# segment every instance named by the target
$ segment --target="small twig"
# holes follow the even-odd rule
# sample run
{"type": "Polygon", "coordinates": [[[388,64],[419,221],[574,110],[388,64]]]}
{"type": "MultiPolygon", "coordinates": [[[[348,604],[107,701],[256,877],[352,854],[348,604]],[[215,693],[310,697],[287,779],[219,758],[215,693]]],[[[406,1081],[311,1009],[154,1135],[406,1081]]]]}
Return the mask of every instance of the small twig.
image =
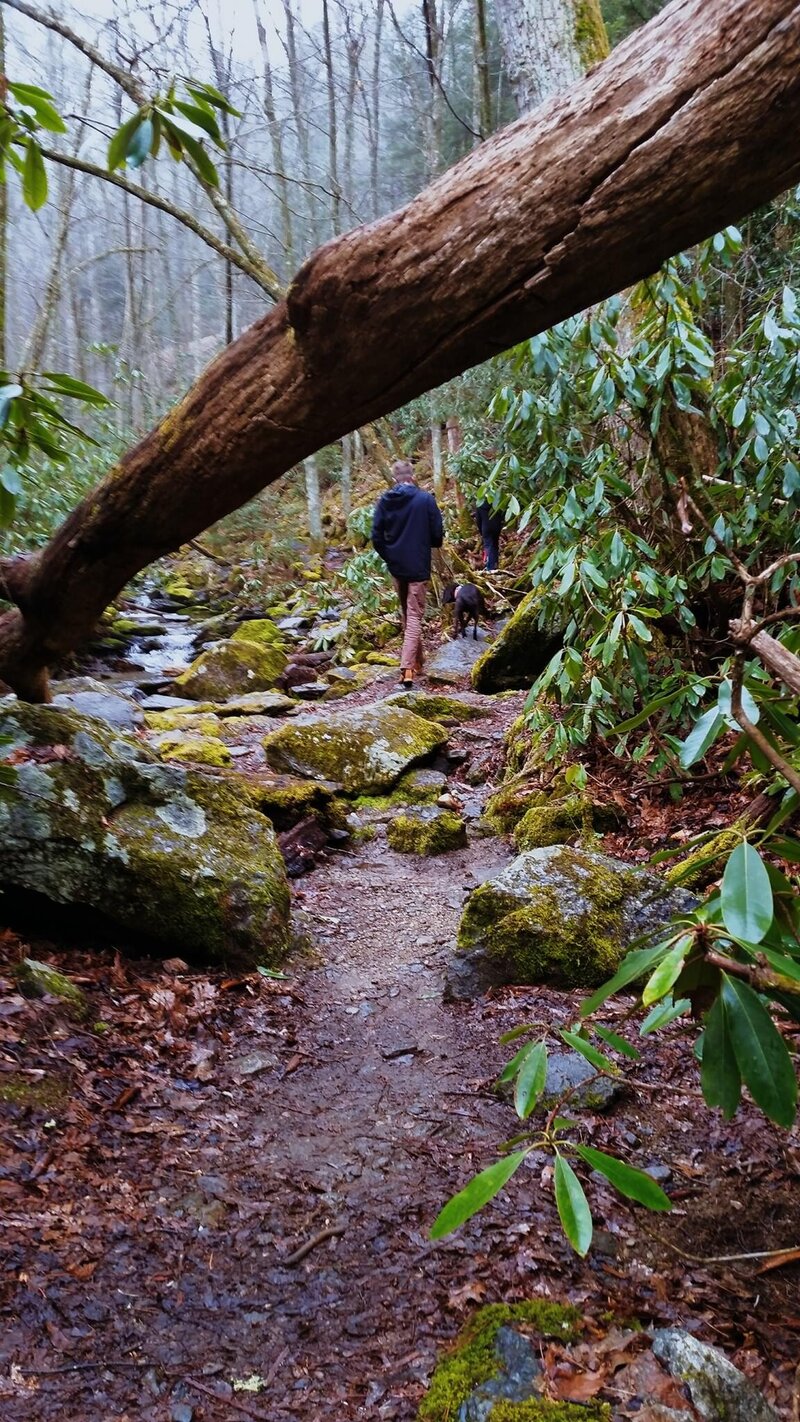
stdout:
{"type": "Polygon", "coordinates": [[[55,1376],[99,1369],[140,1369],[155,1366],[150,1361],[127,1361],[107,1359],[90,1362],[83,1362],[66,1365],[54,1368],[36,1369],[24,1368],[20,1370],[23,1376],[28,1377],[33,1376],[38,1377],[55,1376]]]}
{"type": "Polygon", "coordinates": [[[280,1261],[282,1267],[292,1267],[300,1262],[315,1248],[329,1239],[343,1235],[347,1226],[342,1224],[325,1227],[307,1240],[292,1253],[280,1261]]]}
{"type": "Polygon", "coordinates": [[[205,557],[227,570],[230,566],[230,562],[220,556],[195,539],[189,539],[189,546],[195,549],[205,557]]]}
{"type": "Polygon", "coordinates": [[[183,1378],[185,1384],[214,1400],[220,1406],[230,1408],[251,1419],[255,1419],[255,1422],[274,1422],[274,1418],[270,1418],[263,1411],[254,1411],[247,1405],[232,1398],[222,1397],[211,1388],[192,1377],[183,1378]]]}
{"type": "Polygon", "coordinates": [[[792,1249],[779,1249],[718,1256],[701,1257],[687,1252],[654,1231],[648,1229],[646,1232],[654,1239],[683,1258],[702,1265],[738,1262],[775,1257],[792,1252],[792,1249]]]}

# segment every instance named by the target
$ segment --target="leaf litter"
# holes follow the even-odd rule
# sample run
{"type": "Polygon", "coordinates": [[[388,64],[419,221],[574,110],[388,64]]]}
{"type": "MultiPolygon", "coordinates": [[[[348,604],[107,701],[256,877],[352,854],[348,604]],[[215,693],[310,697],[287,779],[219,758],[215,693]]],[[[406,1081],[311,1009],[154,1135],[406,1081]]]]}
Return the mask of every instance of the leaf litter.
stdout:
{"type": "MultiPolygon", "coordinates": [[[[541,1358],[548,1397],[569,1401],[609,1400],[616,1418],[639,1416],[642,1395],[686,1411],[689,1403],[649,1351],[648,1327],[677,1323],[722,1348],[789,1419],[799,1338],[800,1144],[747,1107],[729,1124],[702,1106],[694,1064],[679,1022],[643,1045],[643,1061],[608,1115],[583,1117],[583,1140],[657,1174],[675,1204],[671,1214],[654,1216],[621,1200],[603,1178],[584,1174],[595,1217],[595,1246],[584,1260],[569,1248],[558,1225],[548,1159],[529,1157],[504,1193],[458,1233],[434,1244],[427,1233],[443,1202],[495,1156],[496,1145],[513,1130],[513,1112],[493,1087],[507,1054],[498,1037],[531,1015],[569,1029],[580,997],[541,989],[504,989],[476,1003],[445,1007],[439,990],[465,890],[511,852],[497,841],[479,839],[442,861],[406,862],[377,841],[331,859],[294,889],[297,922],[314,952],[289,966],[287,979],[255,973],[235,977],[121,954],[103,936],[23,921],[0,934],[0,1201],[4,1218],[0,1401],[5,1422],[104,1422],[111,1416],[143,1422],[215,1422],[223,1418],[412,1419],[441,1349],[481,1304],[547,1296],[579,1306],[584,1324],[580,1343],[544,1345],[541,1358]],[[52,998],[30,1003],[16,992],[10,972],[23,955],[54,962],[85,990],[92,1014],[79,1028],[52,998]],[[758,1259],[714,1263],[720,1255],[779,1251],[769,1273],[758,1259]]],[[[638,859],[722,810],[690,792],[679,810],[651,790],[626,800],[627,829],[605,841],[607,850],[638,859]]],[[[485,722],[489,747],[518,709],[510,697],[485,722]]],[[[631,1028],[619,1002],[605,1016],[623,1037],[631,1028]]],[[[618,764],[609,771],[608,795],[626,797],[618,764]]]]}

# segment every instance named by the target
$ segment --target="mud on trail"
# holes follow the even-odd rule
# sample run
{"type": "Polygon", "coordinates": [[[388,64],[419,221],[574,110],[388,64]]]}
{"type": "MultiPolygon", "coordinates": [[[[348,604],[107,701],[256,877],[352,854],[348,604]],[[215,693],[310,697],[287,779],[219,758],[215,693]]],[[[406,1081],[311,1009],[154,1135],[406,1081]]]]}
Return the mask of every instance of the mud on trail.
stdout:
{"type": "MultiPolygon", "coordinates": [[[[478,1304],[548,1295],[580,1306],[589,1337],[601,1338],[613,1317],[688,1324],[727,1351],[790,1416],[794,1350],[800,1338],[795,1267],[758,1278],[753,1264],[705,1264],[689,1258],[787,1246],[800,1240],[797,1147],[748,1112],[729,1125],[699,1107],[695,1070],[677,1033],[647,1047],[644,1066],[608,1117],[586,1118],[587,1137],[601,1147],[624,1148],[632,1164],[660,1167],[676,1205],[674,1217],[654,1219],[625,1205],[600,1182],[592,1191],[599,1247],[585,1262],[572,1253],[557,1224],[547,1160],[531,1156],[508,1191],[454,1237],[433,1245],[427,1230],[445,1199],[489,1160],[516,1120],[491,1085],[508,1051],[497,1044],[501,1032],[532,1015],[565,1026],[574,1020],[578,998],[544,990],[504,990],[474,1004],[444,1005],[441,986],[466,892],[511,856],[506,843],[472,833],[469,847],[431,860],[393,854],[381,837],[338,853],[295,885],[295,921],[308,949],[290,964],[288,978],[230,977],[118,956],[106,945],[60,937],[58,963],[85,987],[99,1031],[76,1027],[54,1006],[31,1005],[7,989],[0,1004],[0,1053],[7,1083],[30,1082],[26,1099],[8,1092],[0,1169],[4,1262],[0,1342],[0,1415],[9,1422],[226,1422],[230,1419],[413,1419],[440,1347],[478,1304]]],[[[452,740],[491,760],[519,703],[513,698],[496,701],[490,717],[453,733],[452,740]]],[[[18,923],[2,937],[3,963],[54,952],[18,923]]],[[[469,802],[477,794],[455,776],[453,788],[469,802]]],[[[635,1416],[621,1396],[614,1416],[635,1416]]]]}

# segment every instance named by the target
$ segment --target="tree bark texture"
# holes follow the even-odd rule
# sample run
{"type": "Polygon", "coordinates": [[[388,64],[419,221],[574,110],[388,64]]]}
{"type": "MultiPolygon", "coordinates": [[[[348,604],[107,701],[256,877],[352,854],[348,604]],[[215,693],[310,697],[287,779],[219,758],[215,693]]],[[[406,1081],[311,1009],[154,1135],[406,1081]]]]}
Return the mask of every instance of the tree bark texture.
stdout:
{"type": "Polygon", "coordinates": [[[507,72],[518,112],[525,114],[574,83],[589,67],[608,53],[608,43],[599,0],[495,0],[507,72]]]}
{"type": "Polygon", "coordinates": [[[89,634],[102,610],[137,570],[187,541],[319,448],[495,354],[651,273],[664,259],[768,200],[800,177],[800,0],[676,0],[573,89],[486,141],[399,211],[323,245],[300,269],[284,300],[221,354],[184,398],[73,512],[48,546],[30,558],[0,564],[7,594],[19,607],[0,619],[0,676],[22,694],[39,700],[47,694],[47,667],[89,634]]]}

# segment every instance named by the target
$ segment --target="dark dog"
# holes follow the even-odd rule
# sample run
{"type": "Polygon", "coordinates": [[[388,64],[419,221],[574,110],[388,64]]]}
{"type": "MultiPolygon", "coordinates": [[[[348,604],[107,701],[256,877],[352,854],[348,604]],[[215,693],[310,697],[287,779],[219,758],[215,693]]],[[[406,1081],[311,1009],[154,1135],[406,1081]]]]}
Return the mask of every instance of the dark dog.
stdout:
{"type": "Polygon", "coordinates": [[[470,583],[464,583],[459,585],[451,584],[444,591],[442,600],[444,604],[454,603],[454,616],[453,633],[456,638],[460,635],[466,637],[469,623],[473,622],[473,639],[477,640],[478,619],[486,614],[484,599],[478,587],[470,583]]]}

